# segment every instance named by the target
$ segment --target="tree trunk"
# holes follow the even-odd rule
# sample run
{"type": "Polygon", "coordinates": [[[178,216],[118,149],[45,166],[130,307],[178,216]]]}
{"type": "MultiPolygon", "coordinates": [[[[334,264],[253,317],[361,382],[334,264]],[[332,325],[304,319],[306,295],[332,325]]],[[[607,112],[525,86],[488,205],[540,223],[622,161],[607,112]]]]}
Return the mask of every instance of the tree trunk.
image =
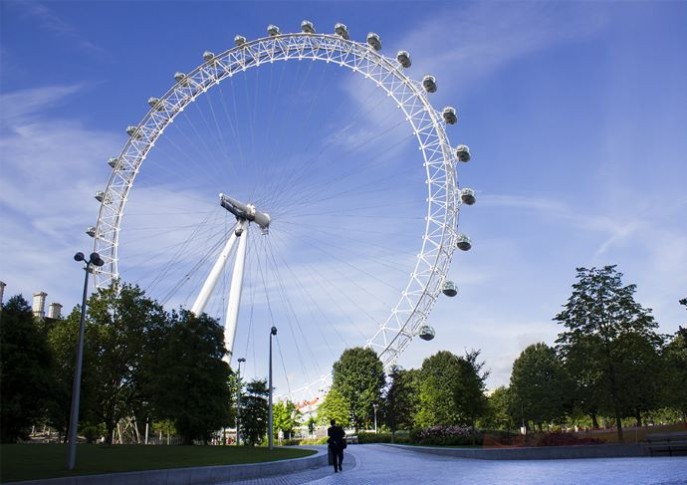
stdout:
{"type": "Polygon", "coordinates": [[[110,445],[112,445],[114,441],[115,425],[114,421],[108,420],[106,422],[106,427],[105,444],[110,445]]]}
{"type": "Polygon", "coordinates": [[[590,415],[592,422],[592,428],[594,429],[598,429],[600,428],[597,417],[596,412],[591,412],[590,415]]]}

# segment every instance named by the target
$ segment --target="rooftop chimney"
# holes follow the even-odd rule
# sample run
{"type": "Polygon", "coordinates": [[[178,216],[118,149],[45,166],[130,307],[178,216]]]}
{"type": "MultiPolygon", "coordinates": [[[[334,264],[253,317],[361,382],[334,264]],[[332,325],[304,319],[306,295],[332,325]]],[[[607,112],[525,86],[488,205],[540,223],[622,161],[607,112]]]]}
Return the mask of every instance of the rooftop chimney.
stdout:
{"type": "Polygon", "coordinates": [[[60,319],[61,317],[61,313],[62,305],[59,303],[54,302],[50,304],[48,312],[48,318],[55,319],[60,319]]]}
{"type": "Polygon", "coordinates": [[[45,318],[45,302],[47,293],[43,292],[37,292],[33,294],[33,303],[32,310],[35,317],[41,319],[45,318]]]}

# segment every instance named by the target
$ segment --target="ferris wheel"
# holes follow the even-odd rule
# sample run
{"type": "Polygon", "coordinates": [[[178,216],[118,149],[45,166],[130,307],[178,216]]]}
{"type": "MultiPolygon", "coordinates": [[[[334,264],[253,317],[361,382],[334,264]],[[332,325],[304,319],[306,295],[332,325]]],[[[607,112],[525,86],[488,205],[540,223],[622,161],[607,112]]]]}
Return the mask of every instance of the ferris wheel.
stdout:
{"type": "MultiPolygon", "coordinates": [[[[327,340],[326,327],[330,323],[337,336],[374,349],[388,369],[416,336],[429,341],[435,334],[427,319],[439,295],[456,296],[457,287],[447,276],[455,249],[470,250],[471,238],[456,231],[460,206],[475,203],[475,191],[458,186],[457,165],[471,159],[467,145],[451,146],[445,129],[459,120],[455,108],[434,109],[429,96],[437,91],[437,80],[429,74],[417,81],[405,74],[412,64],[409,52],[399,51],[394,58],[382,56],[380,36],[370,32],[363,43],[351,39],[346,25],[337,23],[332,34],[317,33],[312,23],[303,20],[300,33],[283,33],[271,24],[266,36],[252,41],[237,35],[235,46],[219,54],[204,52],[202,63],[193,70],[174,74],[175,83],[163,96],[148,99],[149,109],[139,124],[127,127],[127,140],[120,154],[107,161],[112,170],[105,189],[95,194],[101,204],[96,225],[87,229],[105,265],[94,273],[96,287],[107,287],[118,279],[138,284],[161,301],[190,307],[194,313],[213,313],[224,320],[226,345],[230,359],[242,353],[234,347],[239,321],[247,320],[249,340],[259,321],[293,321],[294,342],[312,334],[303,321],[318,320],[316,340],[327,340]],[[356,78],[344,78],[336,66],[347,68],[356,78]],[[345,319],[362,328],[350,332],[345,319]]],[[[301,358],[307,352],[296,347],[294,354],[301,358]]]]}

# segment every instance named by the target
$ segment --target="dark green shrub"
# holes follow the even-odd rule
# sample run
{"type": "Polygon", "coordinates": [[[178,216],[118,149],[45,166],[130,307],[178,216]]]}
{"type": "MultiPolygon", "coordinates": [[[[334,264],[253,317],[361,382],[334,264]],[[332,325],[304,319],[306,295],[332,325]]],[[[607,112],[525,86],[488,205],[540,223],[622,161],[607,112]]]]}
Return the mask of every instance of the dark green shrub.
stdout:
{"type": "Polygon", "coordinates": [[[471,427],[453,426],[432,426],[434,427],[416,429],[411,432],[410,437],[410,441],[415,444],[430,446],[457,446],[482,445],[483,441],[483,435],[477,430],[471,427]]]}

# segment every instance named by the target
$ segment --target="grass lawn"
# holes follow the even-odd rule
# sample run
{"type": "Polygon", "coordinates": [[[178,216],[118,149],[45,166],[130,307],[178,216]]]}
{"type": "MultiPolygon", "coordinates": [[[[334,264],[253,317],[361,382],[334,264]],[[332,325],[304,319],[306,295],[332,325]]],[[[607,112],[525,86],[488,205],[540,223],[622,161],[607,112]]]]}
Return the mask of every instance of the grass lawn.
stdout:
{"type": "Polygon", "coordinates": [[[316,452],[297,448],[277,448],[273,449],[227,446],[169,446],[121,445],[111,446],[79,444],[77,448],[76,461],[76,468],[70,472],[65,469],[67,457],[67,444],[14,444],[12,445],[0,445],[0,482],[50,478],[70,476],[172,468],[242,464],[273,461],[308,456],[316,452]]]}

